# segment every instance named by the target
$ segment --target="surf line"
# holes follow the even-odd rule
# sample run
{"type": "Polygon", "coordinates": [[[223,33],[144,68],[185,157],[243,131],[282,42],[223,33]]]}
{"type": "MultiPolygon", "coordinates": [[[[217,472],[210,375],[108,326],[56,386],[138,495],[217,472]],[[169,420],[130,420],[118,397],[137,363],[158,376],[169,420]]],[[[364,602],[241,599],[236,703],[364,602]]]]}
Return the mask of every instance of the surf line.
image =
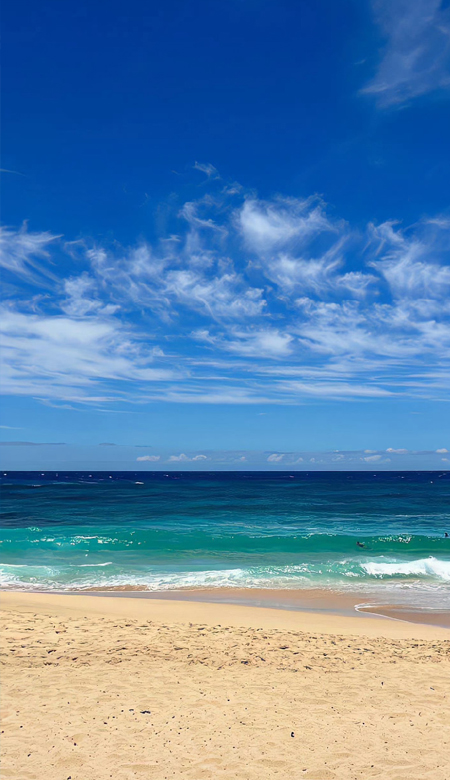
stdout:
{"type": "Polygon", "coordinates": [[[376,612],[371,612],[368,610],[375,608],[383,608],[384,606],[388,607],[393,605],[387,604],[378,604],[362,603],[354,606],[355,611],[360,614],[365,614],[370,615],[374,617],[387,619],[392,620],[398,622],[410,623],[412,622],[405,619],[398,618],[388,615],[380,614],[376,612]]]}

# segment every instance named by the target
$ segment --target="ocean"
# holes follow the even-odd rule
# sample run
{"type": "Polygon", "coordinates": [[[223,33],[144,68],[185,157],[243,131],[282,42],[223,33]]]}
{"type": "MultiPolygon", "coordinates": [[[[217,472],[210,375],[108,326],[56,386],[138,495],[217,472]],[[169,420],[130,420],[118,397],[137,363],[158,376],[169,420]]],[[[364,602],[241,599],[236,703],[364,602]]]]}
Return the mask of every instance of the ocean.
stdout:
{"type": "Polygon", "coordinates": [[[0,588],[9,589],[58,591],[133,588],[156,592],[183,589],[227,588],[322,589],[359,592],[371,598],[438,609],[450,609],[450,539],[444,536],[450,533],[450,472],[276,472],[189,473],[177,472],[60,472],[8,472],[1,475],[0,588]]]}

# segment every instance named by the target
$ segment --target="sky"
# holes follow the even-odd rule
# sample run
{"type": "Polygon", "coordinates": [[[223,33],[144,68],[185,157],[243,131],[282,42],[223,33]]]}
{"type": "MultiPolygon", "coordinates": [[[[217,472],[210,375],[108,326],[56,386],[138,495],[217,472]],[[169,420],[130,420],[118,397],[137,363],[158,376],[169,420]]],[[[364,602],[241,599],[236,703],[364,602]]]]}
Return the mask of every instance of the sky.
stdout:
{"type": "Polygon", "coordinates": [[[3,9],[2,309],[1,316],[2,468],[270,468],[448,468],[450,461],[450,207],[450,6],[437,0],[211,0],[119,1],[6,0],[3,9]]]}

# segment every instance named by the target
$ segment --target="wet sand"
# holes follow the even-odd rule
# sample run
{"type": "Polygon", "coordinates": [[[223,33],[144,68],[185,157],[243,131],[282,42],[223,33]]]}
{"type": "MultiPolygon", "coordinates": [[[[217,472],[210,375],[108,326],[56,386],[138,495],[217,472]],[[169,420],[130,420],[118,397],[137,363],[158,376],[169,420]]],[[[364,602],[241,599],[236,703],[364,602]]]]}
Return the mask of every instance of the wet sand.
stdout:
{"type": "Polygon", "coordinates": [[[153,592],[131,587],[122,587],[114,589],[98,589],[84,592],[88,594],[121,597],[127,597],[162,600],[230,604],[325,613],[346,616],[365,615],[372,614],[409,622],[450,628],[450,604],[448,610],[413,607],[404,604],[388,603],[379,603],[366,593],[355,591],[342,592],[322,589],[246,589],[230,588],[192,589],[153,592]]]}

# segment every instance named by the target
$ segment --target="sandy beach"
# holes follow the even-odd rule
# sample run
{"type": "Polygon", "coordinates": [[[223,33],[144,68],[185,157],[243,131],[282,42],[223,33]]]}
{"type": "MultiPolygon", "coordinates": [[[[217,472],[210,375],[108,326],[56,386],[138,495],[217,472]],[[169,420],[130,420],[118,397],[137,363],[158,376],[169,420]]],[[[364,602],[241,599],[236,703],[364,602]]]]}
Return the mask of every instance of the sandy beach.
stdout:
{"type": "Polygon", "coordinates": [[[318,780],[369,778],[449,780],[450,675],[450,637],[447,629],[369,617],[353,617],[222,604],[92,596],[2,593],[2,777],[17,780],[91,780],[145,778],[238,778],[244,780],[273,777],[318,780]]]}

